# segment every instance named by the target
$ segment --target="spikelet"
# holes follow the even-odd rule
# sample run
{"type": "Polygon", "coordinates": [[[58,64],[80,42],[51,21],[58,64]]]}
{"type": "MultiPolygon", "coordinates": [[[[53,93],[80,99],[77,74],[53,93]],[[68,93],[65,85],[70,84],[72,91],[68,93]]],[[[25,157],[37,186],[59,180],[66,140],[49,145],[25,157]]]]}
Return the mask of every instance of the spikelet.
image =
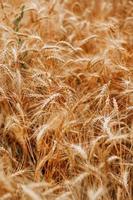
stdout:
{"type": "Polygon", "coordinates": [[[113,98],[113,102],[114,108],[117,114],[119,113],[119,110],[117,102],[115,98],[113,98]]]}
{"type": "Polygon", "coordinates": [[[71,145],[72,149],[76,152],[74,153],[78,153],[80,156],[86,160],[87,159],[87,155],[85,151],[80,145],[73,144],[71,145]]]}

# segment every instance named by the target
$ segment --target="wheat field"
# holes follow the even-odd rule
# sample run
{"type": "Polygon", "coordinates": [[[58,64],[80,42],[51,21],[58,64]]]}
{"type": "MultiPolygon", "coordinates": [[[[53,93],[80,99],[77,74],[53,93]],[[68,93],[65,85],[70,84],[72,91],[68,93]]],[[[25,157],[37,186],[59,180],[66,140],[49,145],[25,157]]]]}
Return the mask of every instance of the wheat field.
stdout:
{"type": "Polygon", "coordinates": [[[0,0],[0,200],[133,200],[133,0],[0,0]]]}

